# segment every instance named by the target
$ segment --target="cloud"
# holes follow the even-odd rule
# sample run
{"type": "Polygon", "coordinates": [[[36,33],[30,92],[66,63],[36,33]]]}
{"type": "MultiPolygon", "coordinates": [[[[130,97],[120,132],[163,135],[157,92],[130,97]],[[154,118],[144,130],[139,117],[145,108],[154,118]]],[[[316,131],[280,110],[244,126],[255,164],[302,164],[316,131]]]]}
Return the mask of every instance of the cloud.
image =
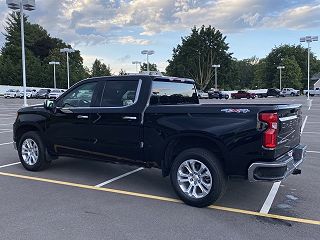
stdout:
{"type": "Polygon", "coordinates": [[[127,55],[124,56],[119,58],[118,59],[119,62],[127,62],[131,57],[131,56],[127,54],[127,55]]]}
{"type": "Polygon", "coordinates": [[[132,36],[122,36],[124,37],[120,37],[116,40],[115,41],[122,44],[139,45],[148,45],[152,42],[149,40],[143,39],[139,39],[135,38],[132,36]]]}
{"type": "MultiPolygon", "coordinates": [[[[264,1],[258,0],[147,0],[67,0],[61,1],[47,0],[45,1],[37,1],[37,9],[29,13],[31,21],[42,25],[52,35],[63,39],[73,45],[96,45],[110,43],[116,43],[132,45],[149,45],[151,41],[134,36],[151,36],[169,31],[176,32],[188,30],[195,25],[211,25],[221,30],[225,33],[241,32],[249,29],[268,28],[276,29],[280,27],[294,29],[310,28],[319,25],[320,0],[268,0],[264,1]]],[[[3,22],[8,12],[3,0],[1,1],[0,16],[3,22]]]]}

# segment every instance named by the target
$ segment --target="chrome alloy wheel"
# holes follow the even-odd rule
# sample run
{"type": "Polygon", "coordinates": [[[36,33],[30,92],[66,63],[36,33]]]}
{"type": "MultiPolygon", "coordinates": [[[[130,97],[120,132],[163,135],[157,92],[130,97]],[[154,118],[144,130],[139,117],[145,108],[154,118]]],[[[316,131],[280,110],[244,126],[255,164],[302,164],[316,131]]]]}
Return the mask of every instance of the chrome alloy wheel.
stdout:
{"type": "Polygon", "coordinates": [[[38,160],[39,156],[39,150],[38,146],[34,140],[29,138],[28,138],[23,141],[21,148],[21,154],[24,162],[29,165],[31,166],[36,164],[38,160]]]}
{"type": "Polygon", "coordinates": [[[177,177],[178,183],[182,191],[187,195],[192,198],[198,199],[206,196],[210,191],[212,187],[213,181],[211,174],[207,166],[199,161],[194,159],[190,159],[181,163],[178,169],[177,173],[177,177]]]}

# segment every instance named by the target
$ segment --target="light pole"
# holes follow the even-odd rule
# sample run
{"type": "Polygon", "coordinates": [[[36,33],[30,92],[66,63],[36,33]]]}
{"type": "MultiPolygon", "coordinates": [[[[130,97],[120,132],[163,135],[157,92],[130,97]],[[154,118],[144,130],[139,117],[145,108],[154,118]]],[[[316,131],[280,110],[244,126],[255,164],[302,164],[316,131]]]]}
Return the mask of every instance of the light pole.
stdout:
{"type": "Polygon", "coordinates": [[[24,15],[23,10],[30,11],[35,10],[35,0],[6,0],[7,6],[11,9],[16,10],[20,9],[21,29],[21,38],[22,58],[22,68],[23,84],[24,98],[24,102],[23,106],[27,106],[26,89],[26,70],[25,51],[24,32],[24,15]]]}
{"type": "Polygon", "coordinates": [[[152,50],[144,50],[140,52],[142,53],[141,54],[148,56],[147,57],[147,72],[149,72],[149,55],[152,55],[156,52],[152,50]]]}
{"type": "Polygon", "coordinates": [[[280,92],[282,88],[282,69],[285,69],[285,66],[279,66],[276,68],[280,70],[280,92]]]}
{"type": "Polygon", "coordinates": [[[214,68],[215,68],[215,90],[217,90],[217,69],[220,68],[220,64],[216,64],[211,66],[214,68]]]}
{"type": "Polygon", "coordinates": [[[62,53],[66,53],[67,59],[67,74],[68,86],[68,90],[70,87],[70,78],[69,63],[69,53],[74,53],[75,51],[74,49],[70,48],[63,48],[65,49],[60,49],[61,54],[62,53]]]}
{"type": "Polygon", "coordinates": [[[56,89],[56,65],[59,65],[61,63],[59,62],[49,62],[49,64],[54,66],[54,89],[56,89]]]}
{"type": "Polygon", "coordinates": [[[308,102],[310,99],[310,43],[314,41],[318,41],[318,36],[305,36],[307,37],[302,37],[300,38],[300,42],[307,42],[308,44],[308,102]]]}
{"type": "Polygon", "coordinates": [[[138,67],[138,63],[141,67],[141,62],[139,61],[134,61],[131,63],[136,65],[136,72],[138,72],[137,67],[138,67]]]}

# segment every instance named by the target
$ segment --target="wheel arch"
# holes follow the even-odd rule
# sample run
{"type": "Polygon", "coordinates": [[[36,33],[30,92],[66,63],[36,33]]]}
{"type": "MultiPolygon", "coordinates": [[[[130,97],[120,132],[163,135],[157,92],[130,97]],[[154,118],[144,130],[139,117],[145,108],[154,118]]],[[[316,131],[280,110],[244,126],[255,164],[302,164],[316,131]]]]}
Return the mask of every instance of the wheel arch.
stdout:
{"type": "Polygon", "coordinates": [[[219,159],[224,170],[225,170],[225,151],[223,143],[219,139],[199,133],[195,134],[194,133],[190,134],[185,134],[176,136],[171,138],[166,144],[164,157],[161,162],[161,167],[163,176],[168,176],[170,172],[172,164],[177,155],[183,151],[190,148],[203,148],[211,152],[216,155],[219,159]]]}

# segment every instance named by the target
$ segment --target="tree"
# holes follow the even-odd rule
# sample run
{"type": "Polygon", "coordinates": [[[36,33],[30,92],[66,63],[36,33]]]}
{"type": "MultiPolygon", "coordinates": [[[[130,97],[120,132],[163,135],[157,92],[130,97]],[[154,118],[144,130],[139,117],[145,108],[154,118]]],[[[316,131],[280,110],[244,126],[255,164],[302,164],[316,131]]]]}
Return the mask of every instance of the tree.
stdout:
{"type": "Polygon", "coordinates": [[[226,38],[220,31],[211,26],[207,27],[203,26],[200,28],[193,27],[189,36],[182,38],[182,43],[173,49],[173,53],[172,60],[168,60],[169,64],[166,69],[167,74],[180,77],[194,78],[200,90],[206,89],[213,85],[214,70],[212,67],[213,64],[220,64],[218,79],[219,79],[218,85],[226,79],[231,63],[231,57],[232,53],[228,53],[229,47],[227,43],[225,42],[226,38]]]}
{"type": "MultiPolygon", "coordinates": [[[[66,55],[59,52],[61,48],[71,47],[60,39],[51,37],[46,30],[39,25],[30,23],[25,15],[24,17],[25,25],[26,67],[27,79],[28,86],[41,87],[53,87],[53,68],[47,64],[51,61],[59,61],[60,65],[57,68],[57,86],[60,88],[67,88],[66,55]]],[[[22,85],[21,43],[20,22],[20,13],[14,12],[7,17],[4,36],[6,41],[4,45],[1,49],[0,66],[0,84],[22,85]]],[[[70,55],[70,82],[73,84],[89,76],[83,65],[83,60],[80,54],[80,51],[76,51],[70,55]]]]}
{"type": "MultiPolygon", "coordinates": [[[[302,83],[301,87],[307,87],[307,48],[305,48],[300,45],[282,45],[277,47],[273,48],[266,58],[266,66],[265,71],[266,79],[266,87],[272,87],[279,86],[279,80],[277,77],[278,72],[277,68],[279,65],[283,65],[286,67],[284,63],[284,59],[292,58],[293,56],[301,71],[302,75],[302,83]]],[[[311,76],[316,73],[320,71],[320,65],[315,56],[311,51],[310,56],[310,74],[311,76]]],[[[293,64],[293,59],[290,64],[293,64]]]]}
{"type": "MultiPolygon", "coordinates": [[[[285,67],[286,68],[282,70],[282,86],[285,87],[291,87],[297,89],[301,89],[302,87],[302,81],[301,83],[302,78],[302,74],[301,69],[298,64],[294,56],[290,56],[292,57],[287,57],[283,59],[282,63],[285,67]]],[[[279,69],[276,75],[276,79],[279,81],[280,76],[279,69]]]]}
{"type": "MultiPolygon", "coordinates": [[[[149,71],[159,71],[156,64],[154,63],[149,63],[149,71]]],[[[143,71],[147,71],[147,63],[143,63],[140,67],[140,70],[143,71]]]]}
{"type": "Polygon", "coordinates": [[[109,76],[111,76],[111,71],[110,66],[107,66],[103,63],[100,60],[96,59],[93,64],[92,67],[91,73],[91,77],[109,76]]]}
{"type": "Polygon", "coordinates": [[[119,74],[120,76],[127,75],[126,71],[125,70],[121,68],[121,71],[120,69],[119,74]]]}

